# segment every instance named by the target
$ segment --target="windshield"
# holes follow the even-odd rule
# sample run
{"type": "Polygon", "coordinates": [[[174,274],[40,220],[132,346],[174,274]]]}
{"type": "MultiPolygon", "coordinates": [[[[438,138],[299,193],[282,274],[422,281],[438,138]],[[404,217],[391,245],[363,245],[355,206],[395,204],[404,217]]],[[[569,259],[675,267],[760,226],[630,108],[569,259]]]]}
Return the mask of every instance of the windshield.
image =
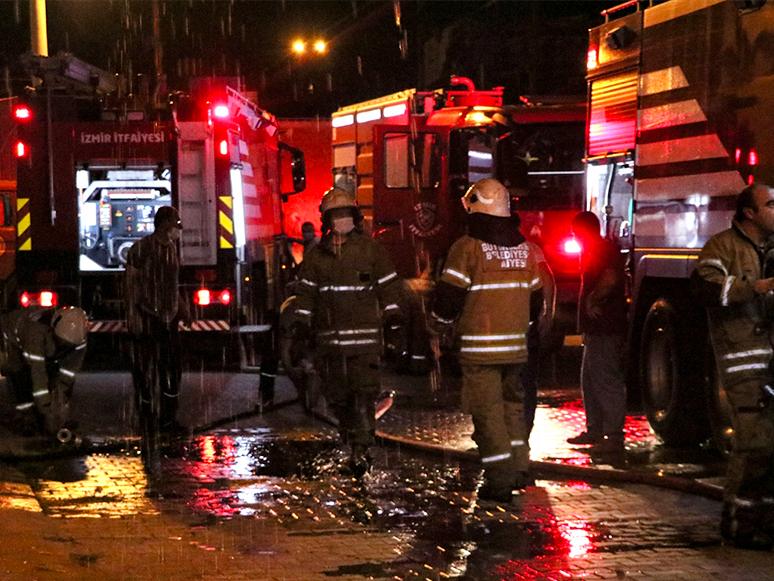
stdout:
{"type": "Polygon", "coordinates": [[[502,139],[498,147],[498,177],[515,195],[515,209],[528,210],[538,210],[580,208],[583,202],[584,174],[583,160],[585,139],[583,122],[563,122],[559,123],[537,123],[517,125],[509,136],[502,139]]]}

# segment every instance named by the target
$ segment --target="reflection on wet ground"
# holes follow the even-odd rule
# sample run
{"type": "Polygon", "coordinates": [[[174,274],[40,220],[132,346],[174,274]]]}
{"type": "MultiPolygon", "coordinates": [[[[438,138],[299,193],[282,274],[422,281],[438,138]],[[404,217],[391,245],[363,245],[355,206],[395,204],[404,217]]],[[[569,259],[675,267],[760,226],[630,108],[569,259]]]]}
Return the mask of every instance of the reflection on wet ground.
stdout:
{"type": "MultiPolygon", "coordinates": [[[[585,414],[578,390],[557,390],[541,392],[530,442],[530,458],[535,461],[582,466],[591,466],[606,462],[590,457],[588,446],[571,446],[565,440],[585,430],[585,414]]],[[[725,472],[725,464],[716,452],[708,447],[689,449],[677,449],[664,447],[651,429],[644,415],[629,414],[626,419],[625,432],[626,443],[625,466],[615,466],[668,475],[678,475],[715,480],[725,472]]],[[[394,407],[377,427],[382,433],[409,441],[426,442],[459,451],[475,450],[476,446],[472,439],[473,425],[470,416],[454,410],[453,406],[444,404],[430,410],[402,404],[398,398],[394,407]]]]}
{"type": "Polygon", "coordinates": [[[368,563],[331,572],[331,576],[358,574],[366,577],[402,579],[537,579],[570,577],[569,564],[600,554],[706,546],[719,543],[714,519],[689,516],[671,521],[648,508],[636,513],[617,510],[607,487],[579,482],[538,481],[508,507],[476,505],[475,492],[480,474],[477,465],[408,451],[396,447],[375,449],[375,470],[361,482],[351,479],[338,468],[346,457],[333,433],[326,429],[298,429],[280,434],[265,428],[220,430],[164,448],[149,466],[144,467],[138,451],[65,459],[43,463],[28,462],[17,465],[32,481],[40,504],[49,515],[67,517],[113,517],[160,512],[177,515],[192,526],[206,526],[236,519],[262,519],[279,525],[295,535],[355,534],[365,532],[389,532],[397,540],[397,555],[385,555],[384,563],[368,563]],[[579,498],[590,499],[593,510],[580,510],[579,498]]]}

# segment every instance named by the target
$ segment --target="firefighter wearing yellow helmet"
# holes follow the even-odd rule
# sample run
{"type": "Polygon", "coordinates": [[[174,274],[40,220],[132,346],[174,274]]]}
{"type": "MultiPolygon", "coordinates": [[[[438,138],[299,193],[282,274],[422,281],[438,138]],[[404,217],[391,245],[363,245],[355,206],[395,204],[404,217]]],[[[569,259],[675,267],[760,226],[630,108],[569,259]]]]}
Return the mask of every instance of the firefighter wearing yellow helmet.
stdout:
{"type": "Polygon", "coordinates": [[[301,265],[297,294],[293,307],[292,333],[298,341],[313,337],[315,345],[314,366],[320,376],[324,397],[339,423],[339,432],[344,443],[351,447],[349,467],[355,476],[360,477],[370,469],[371,459],[368,450],[375,442],[375,403],[380,390],[380,358],[383,347],[382,327],[386,319],[398,319],[400,310],[398,305],[402,284],[385,250],[373,239],[361,232],[362,217],[353,194],[335,187],[323,196],[320,207],[323,235],[319,244],[308,253],[301,265]]]}
{"type": "Polygon", "coordinates": [[[8,380],[15,402],[17,425],[24,435],[31,435],[36,431],[43,431],[64,441],[68,441],[72,436],[69,426],[69,406],[76,375],[81,367],[85,353],[88,328],[88,320],[84,311],[78,307],[52,308],[32,307],[11,312],[0,318],[5,358],[2,371],[8,380]]]}
{"type": "Polygon", "coordinates": [[[524,487],[528,481],[529,452],[524,419],[524,389],[521,383],[521,371],[527,359],[526,337],[530,322],[537,318],[543,306],[543,287],[535,253],[519,230],[518,216],[511,217],[508,191],[495,179],[484,179],[473,185],[461,200],[468,214],[468,233],[452,245],[436,289],[430,324],[441,332],[455,323],[460,347],[459,358],[463,374],[462,409],[473,416],[474,434],[484,471],[485,481],[479,492],[479,499],[509,503],[514,489],[524,487]]]}

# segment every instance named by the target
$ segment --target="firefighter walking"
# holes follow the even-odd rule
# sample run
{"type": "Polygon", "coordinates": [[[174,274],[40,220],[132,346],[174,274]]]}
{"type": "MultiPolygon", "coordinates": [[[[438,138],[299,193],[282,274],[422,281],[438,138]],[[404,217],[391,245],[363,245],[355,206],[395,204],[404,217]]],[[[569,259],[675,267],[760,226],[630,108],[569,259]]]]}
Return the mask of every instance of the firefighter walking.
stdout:
{"type": "Polygon", "coordinates": [[[739,547],[768,550],[774,546],[774,411],[774,394],[772,390],[772,311],[766,312],[766,301],[770,302],[774,288],[774,278],[764,278],[766,271],[774,265],[765,263],[766,250],[774,233],[774,190],[762,184],[752,184],[739,194],[732,227],[711,237],[702,250],[691,281],[696,295],[708,306],[710,337],[715,357],[718,379],[727,394],[731,409],[734,435],[727,472],[721,527],[722,536],[739,547]]]}
{"type": "Polygon", "coordinates": [[[468,234],[457,240],[451,248],[437,287],[431,317],[431,325],[442,330],[456,321],[460,347],[459,356],[463,374],[462,397],[463,410],[472,415],[476,442],[484,469],[484,483],[479,491],[479,499],[508,503],[512,498],[512,491],[527,486],[529,455],[524,413],[524,392],[521,376],[527,357],[527,333],[530,321],[537,318],[543,307],[542,283],[535,255],[520,232],[518,220],[511,217],[509,193],[500,182],[487,178],[474,184],[462,199],[468,218],[468,234]]]}
{"type": "Polygon", "coordinates": [[[2,368],[13,396],[19,429],[26,436],[42,433],[55,437],[63,443],[72,440],[72,426],[70,422],[69,405],[77,373],[80,369],[85,355],[88,329],[88,321],[85,312],[78,307],[54,308],[33,307],[10,312],[0,318],[5,359],[2,368]]]}
{"type": "Polygon", "coordinates": [[[343,190],[335,188],[327,192],[321,200],[322,228],[323,235],[319,244],[307,254],[301,265],[291,332],[296,340],[312,339],[315,344],[315,369],[320,374],[322,391],[339,424],[338,429],[343,442],[351,447],[349,466],[356,478],[370,470],[371,460],[368,450],[375,442],[375,403],[379,393],[381,380],[380,361],[383,347],[382,330],[383,321],[400,316],[398,304],[401,291],[401,282],[384,250],[370,237],[361,233],[362,216],[353,195],[343,190]]]}

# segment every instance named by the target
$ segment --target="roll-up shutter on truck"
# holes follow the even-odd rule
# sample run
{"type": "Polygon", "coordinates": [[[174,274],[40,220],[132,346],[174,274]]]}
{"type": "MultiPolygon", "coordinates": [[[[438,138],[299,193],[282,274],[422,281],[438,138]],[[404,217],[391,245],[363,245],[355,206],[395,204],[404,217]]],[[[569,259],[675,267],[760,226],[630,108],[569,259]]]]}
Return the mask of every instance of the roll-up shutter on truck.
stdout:
{"type": "Polygon", "coordinates": [[[592,157],[623,153],[635,147],[637,107],[637,72],[633,70],[613,77],[603,78],[593,82],[591,88],[588,155],[592,157]]]}

